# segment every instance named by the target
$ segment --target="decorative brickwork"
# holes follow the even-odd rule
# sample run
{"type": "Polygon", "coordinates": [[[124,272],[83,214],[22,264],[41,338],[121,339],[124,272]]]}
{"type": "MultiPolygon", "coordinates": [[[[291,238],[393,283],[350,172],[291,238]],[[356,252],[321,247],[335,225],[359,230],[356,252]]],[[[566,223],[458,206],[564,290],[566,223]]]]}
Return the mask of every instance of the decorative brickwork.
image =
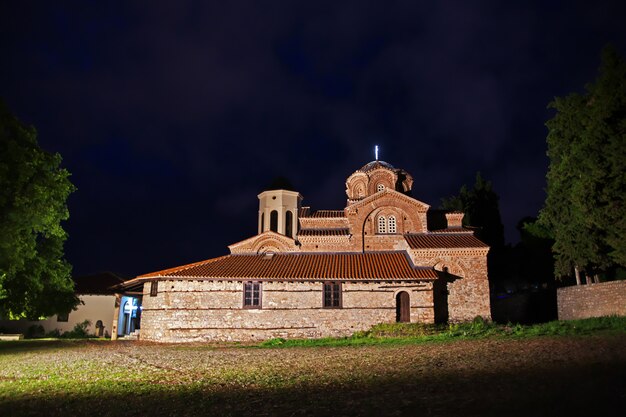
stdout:
{"type": "Polygon", "coordinates": [[[347,207],[343,210],[311,210],[300,205],[302,196],[295,191],[271,190],[259,194],[259,234],[229,246],[231,255],[140,276],[121,286],[126,291],[144,291],[140,339],[171,342],[211,340],[261,340],[273,337],[305,338],[349,335],[382,322],[454,322],[472,320],[478,315],[490,320],[489,290],[486,258],[489,248],[461,225],[463,213],[447,213],[447,222],[432,232],[428,228],[427,216],[431,206],[408,196],[414,181],[409,174],[382,161],[371,161],[346,180],[347,207]],[[244,283],[254,281],[260,306],[244,303],[244,283]],[[157,296],[148,296],[151,280],[159,282],[157,296]],[[324,302],[324,282],[333,291],[324,302]]]}
{"type": "Polygon", "coordinates": [[[626,316],[626,281],[613,281],[603,283],[566,287],[557,289],[558,316],[559,320],[569,320],[612,315],[626,316]]]}

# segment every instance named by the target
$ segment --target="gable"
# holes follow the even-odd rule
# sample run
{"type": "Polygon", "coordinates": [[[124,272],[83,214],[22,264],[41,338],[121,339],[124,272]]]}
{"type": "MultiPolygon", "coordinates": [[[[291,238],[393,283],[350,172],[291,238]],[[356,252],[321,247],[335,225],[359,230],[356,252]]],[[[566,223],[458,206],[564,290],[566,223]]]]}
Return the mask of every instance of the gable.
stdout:
{"type": "Polygon", "coordinates": [[[429,210],[430,206],[425,203],[396,191],[388,188],[374,194],[347,207],[346,211],[349,216],[352,211],[357,211],[361,208],[372,204],[379,206],[383,203],[386,205],[393,206],[395,201],[410,205],[414,207],[416,211],[425,213],[429,210]]]}
{"type": "Polygon", "coordinates": [[[290,252],[298,250],[295,240],[284,235],[282,235],[272,231],[267,231],[252,237],[228,246],[229,250],[234,254],[247,253],[282,252],[290,252]]]}

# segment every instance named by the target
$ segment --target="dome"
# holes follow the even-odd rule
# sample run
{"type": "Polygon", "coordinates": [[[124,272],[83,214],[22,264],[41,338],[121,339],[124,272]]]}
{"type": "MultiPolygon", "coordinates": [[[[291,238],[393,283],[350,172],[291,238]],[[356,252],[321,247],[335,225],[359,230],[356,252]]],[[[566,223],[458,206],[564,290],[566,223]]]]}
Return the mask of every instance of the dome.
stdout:
{"type": "Polygon", "coordinates": [[[396,169],[390,164],[384,161],[376,160],[368,163],[359,169],[359,171],[366,172],[382,167],[385,168],[392,170],[396,169]]]}

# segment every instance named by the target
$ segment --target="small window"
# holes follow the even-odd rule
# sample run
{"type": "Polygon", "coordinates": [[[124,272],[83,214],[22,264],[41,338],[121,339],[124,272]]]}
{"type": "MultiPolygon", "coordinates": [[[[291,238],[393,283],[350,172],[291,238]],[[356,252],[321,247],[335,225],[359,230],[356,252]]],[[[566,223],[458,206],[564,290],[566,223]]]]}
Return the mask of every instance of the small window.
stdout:
{"type": "Polygon", "coordinates": [[[386,187],[382,184],[378,184],[377,187],[377,191],[379,192],[384,190],[385,188],[386,187]]]}
{"type": "Polygon", "coordinates": [[[261,282],[244,282],[244,308],[261,308],[261,282]]]}
{"type": "Polygon", "coordinates": [[[69,312],[65,313],[61,313],[57,315],[57,322],[68,322],[69,318],[69,312]]]}
{"type": "Polygon", "coordinates": [[[395,234],[397,230],[397,225],[395,216],[391,215],[388,219],[388,233],[390,233],[395,234]]]}
{"type": "Polygon", "coordinates": [[[293,216],[292,212],[288,210],[286,214],[285,235],[289,237],[293,237],[293,232],[292,234],[293,226],[293,216]]]}
{"type": "Polygon", "coordinates": [[[278,232],[278,213],[276,210],[272,210],[270,213],[270,230],[274,232],[278,232]]]}
{"type": "Polygon", "coordinates": [[[324,283],[324,287],[323,296],[324,296],[323,303],[324,308],[341,308],[341,283],[337,282],[330,282],[324,283]]]}
{"type": "Polygon", "coordinates": [[[150,296],[153,297],[157,296],[158,292],[158,281],[155,281],[151,282],[150,292],[150,296]]]}
{"type": "Polygon", "coordinates": [[[264,213],[261,213],[261,224],[260,231],[261,233],[265,231],[264,228],[264,213]]]}
{"type": "Polygon", "coordinates": [[[386,229],[387,224],[386,219],[384,216],[380,216],[378,217],[377,226],[377,233],[381,234],[387,232],[387,227],[386,229]]]}

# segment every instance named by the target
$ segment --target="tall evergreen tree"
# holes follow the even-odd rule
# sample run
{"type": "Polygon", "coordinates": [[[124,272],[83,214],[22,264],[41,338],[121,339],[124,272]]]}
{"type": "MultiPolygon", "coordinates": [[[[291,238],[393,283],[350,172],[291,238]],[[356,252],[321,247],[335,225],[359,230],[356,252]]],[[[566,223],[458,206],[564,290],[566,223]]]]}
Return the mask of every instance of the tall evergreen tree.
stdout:
{"type": "Polygon", "coordinates": [[[67,236],[60,223],[69,216],[66,204],[67,197],[75,189],[68,178],[70,173],[60,167],[61,157],[44,151],[38,146],[35,129],[23,125],[10,113],[4,104],[0,102],[0,316],[12,318],[26,317],[32,319],[70,311],[78,302],[73,290],[73,282],[70,276],[71,267],[63,257],[63,244],[67,236]]]}
{"type": "Polygon", "coordinates": [[[539,218],[541,224],[547,227],[554,238],[555,272],[557,276],[569,275],[574,270],[585,270],[588,275],[593,275],[614,265],[626,266],[626,65],[613,48],[607,47],[603,52],[600,74],[595,83],[586,86],[586,94],[574,93],[562,98],[556,98],[548,106],[557,110],[555,116],[546,123],[549,130],[547,140],[550,163],[547,176],[547,198],[539,218]]]}
{"type": "Polygon", "coordinates": [[[441,208],[445,210],[452,210],[464,212],[463,225],[476,228],[476,236],[489,245],[489,246],[499,248],[504,246],[504,230],[500,215],[499,204],[499,197],[493,189],[491,181],[484,180],[478,171],[474,186],[470,190],[465,184],[461,188],[459,194],[442,200],[441,208]]]}

